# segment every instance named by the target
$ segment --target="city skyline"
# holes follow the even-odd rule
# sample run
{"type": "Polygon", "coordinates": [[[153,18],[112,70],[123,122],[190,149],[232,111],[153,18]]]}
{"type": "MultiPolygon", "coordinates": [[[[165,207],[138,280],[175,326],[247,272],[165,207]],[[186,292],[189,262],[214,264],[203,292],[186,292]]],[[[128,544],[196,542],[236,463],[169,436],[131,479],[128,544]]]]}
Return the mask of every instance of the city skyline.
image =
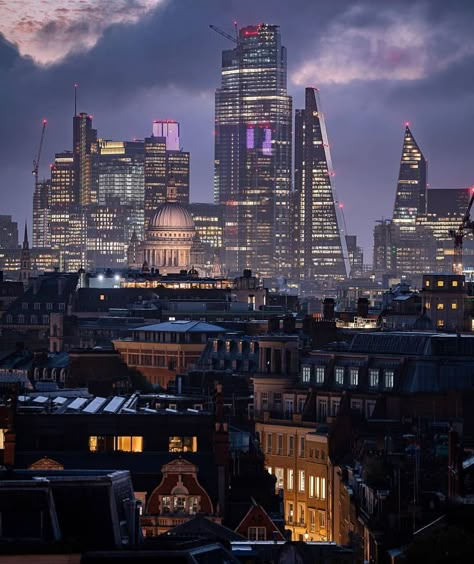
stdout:
{"type": "MultiPolygon", "coordinates": [[[[183,144],[191,154],[191,201],[212,200],[214,91],[219,85],[220,53],[233,45],[207,28],[211,22],[230,32],[234,18],[243,26],[263,21],[281,26],[282,43],[288,48],[289,94],[294,97],[294,107],[302,107],[305,86],[317,85],[321,90],[340,198],[344,204],[348,233],[357,234],[369,257],[374,221],[382,216],[390,217],[395,196],[400,138],[405,121],[410,121],[412,129],[429,162],[431,186],[460,188],[472,184],[469,155],[472,151],[471,130],[466,126],[473,111],[470,67],[473,55],[473,41],[468,34],[472,14],[461,1],[448,8],[443,3],[399,3],[407,9],[399,13],[388,7],[372,10],[373,2],[361,2],[355,9],[341,2],[337,7],[315,6],[307,2],[297,2],[291,9],[264,2],[255,7],[248,1],[223,7],[213,2],[202,2],[198,10],[191,2],[140,2],[149,6],[146,16],[136,13],[135,23],[121,23],[120,15],[112,14],[110,28],[98,21],[95,31],[98,43],[80,53],[70,54],[72,47],[53,31],[68,57],[46,68],[38,56],[41,35],[30,34],[20,50],[34,59],[21,58],[16,48],[2,42],[0,60],[1,77],[10,86],[0,94],[2,103],[2,165],[0,181],[6,194],[12,184],[20,198],[6,197],[3,212],[13,215],[20,224],[31,215],[32,190],[31,163],[37,148],[43,116],[49,120],[40,175],[44,177],[55,152],[70,148],[70,119],[73,112],[73,83],[79,83],[79,110],[93,113],[95,126],[109,139],[128,139],[150,135],[150,119],[175,119],[182,124],[183,144]],[[362,214],[358,205],[361,195],[372,203],[362,214]],[[192,26],[172,26],[183,16],[193,21],[192,26]],[[197,41],[200,57],[187,56],[197,41]],[[163,55],[153,60],[144,46],[163,55]],[[126,71],[131,80],[117,80],[126,71]],[[330,38],[338,32],[339,46],[330,38]]],[[[4,18],[0,30],[8,41],[19,41],[10,18],[4,18]]],[[[73,25],[81,15],[72,11],[63,17],[73,25]]],[[[101,2],[89,2],[100,12],[101,2]]],[[[26,13],[33,19],[36,13],[27,7],[26,13]]]]}

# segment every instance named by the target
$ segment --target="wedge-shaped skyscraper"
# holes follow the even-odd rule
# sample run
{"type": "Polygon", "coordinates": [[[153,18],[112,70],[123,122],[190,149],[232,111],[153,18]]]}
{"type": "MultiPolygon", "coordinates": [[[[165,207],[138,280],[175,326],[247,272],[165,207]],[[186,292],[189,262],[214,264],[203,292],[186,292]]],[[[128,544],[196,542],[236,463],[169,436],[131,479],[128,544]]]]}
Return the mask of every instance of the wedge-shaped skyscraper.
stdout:
{"type": "Polygon", "coordinates": [[[299,236],[297,256],[297,271],[301,279],[308,281],[322,281],[332,279],[343,279],[350,275],[350,267],[341,205],[338,201],[334,184],[334,176],[324,118],[320,110],[319,94],[316,88],[305,88],[305,109],[296,110],[295,131],[295,187],[299,194],[299,236]]]}
{"type": "Polygon", "coordinates": [[[427,189],[427,162],[414,138],[408,124],[406,124],[402,152],[393,216],[393,220],[394,224],[400,226],[401,231],[415,231],[416,216],[426,213],[427,189]]]}

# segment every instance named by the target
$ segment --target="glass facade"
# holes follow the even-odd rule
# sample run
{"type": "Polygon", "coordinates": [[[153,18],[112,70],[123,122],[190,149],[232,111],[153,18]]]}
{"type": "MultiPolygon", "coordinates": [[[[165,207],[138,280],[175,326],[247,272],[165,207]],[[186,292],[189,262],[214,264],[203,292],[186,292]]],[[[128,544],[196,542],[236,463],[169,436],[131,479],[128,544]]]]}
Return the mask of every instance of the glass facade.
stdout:
{"type": "Polygon", "coordinates": [[[51,168],[50,211],[50,236],[51,248],[60,251],[60,269],[64,271],[76,271],[83,265],[82,254],[82,237],[84,222],[75,180],[76,170],[74,164],[74,156],[72,152],[65,152],[56,154],[54,163],[51,168]]]}
{"type": "Polygon", "coordinates": [[[298,241],[295,257],[300,278],[306,281],[347,278],[350,273],[350,264],[341,206],[338,201],[334,183],[334,175],[324,119],[321,112],[318,91],[314,88],[305,88],[305,110],[296,110],[295,125],[295,188],[299,196],[299,227],[295,236],[298,241]]]}
{"type": "Polygon", "coordinates": [[[99,147],[100,155],[98,177],[98,203],[104,207],[111,199],[118,199],[120,204],[128,209],[125,212],[128,220],[125,226],[124,241],[128,246],[134,230],[141,241],[144,237],[144,158],[145,150],[143,141],[119,141],[99,140],[99,147]]]}
{"type": "Polygon", "coordinates": [[[192,216],[198,233],[204,249],[204,257],[206,263],[214,263],[216,259],[220,260],[222,258],[223,240],[224,231],[223,228],[223,206],[207,203],[190,203],[188,208],[192,216]]]}
{"type": "Polygon", "coordinates": [[[153,217],[158,206],[165,203],[167,190],[168,179],[173,175],[177,192],[177,202],[186,206],[189,202],[189,189],[190,157],[189,153],[179,150],[167,150],[167,145],[171,144],[166,137],[157,137],[153,136],[145,139],[144,186],[145,228],[153,217]]]}
{"type": "Polygon", "coordinates": [[[232,271],[240,271],[249,267],[262,275],[282,274],[290,267],[289,246],[289,218],[291,178],[292,100],[287,94],[286,61],[286,49],[281,46],[279,27],[263,24],[240,29],[237,48],[222,52],[222,86],[216,91],[215,104],[215,177],[214,190],[215,202],[225,206],[224,229],[225,267],[232,271]]]}
{"type": "Polygon", "coordinates": [[[427,163],[407,124],[405,130],[395,202],[394,206],[393,219],[394,224],[399,225],[403,231],[413,231],[417,215],[426,213],[427,191],[427,163]]]}
{"type": "Polygon", "coordinates": [[[50,215],[50,211],[49,204],[51,184],[50,180],[45,180],[36,183],[33,198],[33,224],[32,243],[33,247],[48,247],[50,244],[50,233],[49,229],[50,215]]]}

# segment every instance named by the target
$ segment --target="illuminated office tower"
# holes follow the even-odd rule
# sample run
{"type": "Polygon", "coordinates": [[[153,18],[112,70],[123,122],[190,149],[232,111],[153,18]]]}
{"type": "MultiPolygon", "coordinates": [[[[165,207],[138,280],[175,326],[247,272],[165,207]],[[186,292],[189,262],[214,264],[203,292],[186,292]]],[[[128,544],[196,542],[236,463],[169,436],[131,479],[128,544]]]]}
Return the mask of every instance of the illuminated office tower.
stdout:
{"type": "Polygon", "coordinates": [[[83,210],[78,200],[77,185],[75,181],[76,170],[74,164],[74,154],[70,152],[56,153],[54,164],[51,167],[50,214],[50,240],[51,248],[60,251],[60,269],[66,271],[77,271],[83,264],[82,247],[85,230],[83,210]]]}
{"type": "Polygon", "coordinates": [[[92,116],[85,113],[81,113],[73,117],[73,146],[75,177],[75,187],[78,197],[78,202],[82,207],[97,202],[97,180],[95,172],[95,160],[97,157],[97,130],[93,129],[92,124],[92,116]]]}
{"type": "Polygon", "coordinates": [[[289,244],[289,204],[291,184],[292,136],[292,101],[287,92],[287,73],[286,50],[281,44],[279,26],[263,24],[239,29],[237,47],[222,52],[221,86],[215,92],[215,157],[214,202],[224,205],[224,231],[225,267],[232,271],[240,271],[249,267],[264,276],[287,273],[290,267],[289,244]]]}
{"type": "Polygon", "coordinates": [[[98,203],[104,207],[110,199],[118,200],[119,204],[126,207],[130,219],[125,226],[125,235],[127,246],[134,231],[142,241],[144,235],[144,194],[145,190],[144,177],[144,141],[114,141],[99,139],[98,195],[98,203]]]}
{"type": "Polygon", "coordinates": [[[299,222],[300,230],[298,259],[300,276],[304,281],[316,281],[342,279],[350,275],[350,264],[341,206],[338,200],[334,184],[334,176],[324,118],[321,112],[318,91],[314,88],[305,88],[305,109],[296,110],[295,129],[295,188],[299,196],[299,222]]]}
{"type": "Polygon", "coordinates": [[[199,236],[204,249],[204,257],[205,263],[213,263],[221,260],[223,247],[223,206],[210,203],[190,203],[187,207],[193,218],[197,232],[199,236]]]}
{"type": "Polygon", "coordinates": [[[190,178],[190,153],[179,150],[166,150],[166,162],[167,178],[174,177],[175,184],[177,192],[177,199],[179,203],[185,205],[189,204],[190,178]]]}
{"type": "Polygon", "coordinates": [[[44,180],[36,183],[33,198],[33,225],[32,242],[33,248],[46,248],[50,246],[50,200],[51,180],[44,180]]]}
{"type": "Polygon", "coordinates": [[[408,124],[406,124],[400,166],[393,216],[393,224],[400,226],[401,232],[406,232],[415,231],[416,216],[426,213],[427,199],[427,163],[422,153],[411,132],[408,124]]]}
{"type": "Polygon", "coordinates": [[[126,254],[130,239],[128,235],[127,226],[130,222],[131,207],[122,204],[119,198],[108,196],[104,204],[93,204],[87,207],[87,265],[89,269],[106,268],[124,268],[126,261],[126,254]]]}
{"type": "Polygon", "coordinates": [[[145,230],[153,216],[158,206],[164,203],[166,195],[166,139],[163,137],[155,137],[153,136],[145,139],[144,150],[144,202],[145,230]]]}
{"type": "MultiPolygon", "coordinates": [[[[190,161],[190,157],[189,152],[186,152],[181,149],[180,134],[180,127],[179,123],[173,120],[155,120],[153,123],[153,137],[160,137],[166,139],[166,182],[173,175],[177,193],[177,199],[179,203],[185,205],[189,204],[190,161]]],[[[166,189],[162,196],[162,201],[159,203],[164,203],[166,196],[166,189]]]]}
{"type": "Polygon", "coordinates": [[[175,135],[171,136],[164,126],[168,122],[159,122],[155,121],[153,125],[153,131],[165,134],[164,136],[152,136],[145,139],[144,148],[144,187],[145,229],[157,208],[166,201],[168,179],[173,175],[177,192],[177,201],[181,204],[187,205],[189,201],[189,189],[190,157],[189,153],[173,148],[167,149],[167,147],[179,146],[179,135],[177,141],[175,135]],[[158,124],[163,125],[161,129],[157,127],[158,124]]]}

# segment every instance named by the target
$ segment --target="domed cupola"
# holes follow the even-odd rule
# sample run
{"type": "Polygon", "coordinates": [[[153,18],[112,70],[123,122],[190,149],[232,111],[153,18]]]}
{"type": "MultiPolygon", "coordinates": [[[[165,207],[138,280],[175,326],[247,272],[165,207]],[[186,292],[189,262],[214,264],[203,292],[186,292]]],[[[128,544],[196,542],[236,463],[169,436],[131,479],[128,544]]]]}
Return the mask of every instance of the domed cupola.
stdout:
{"type": "Polygon", "coordinates": [[[147,234],[147,239],[170,239],[178,238],[179,240],[192,239],[195,233],[195,225],[192,217],[189,211],[183,206],[177,202],[177,191],[174,179],[175,178],[171,177],[168,184],[166,202],[158,207],[148,227],[147,234]]]}

